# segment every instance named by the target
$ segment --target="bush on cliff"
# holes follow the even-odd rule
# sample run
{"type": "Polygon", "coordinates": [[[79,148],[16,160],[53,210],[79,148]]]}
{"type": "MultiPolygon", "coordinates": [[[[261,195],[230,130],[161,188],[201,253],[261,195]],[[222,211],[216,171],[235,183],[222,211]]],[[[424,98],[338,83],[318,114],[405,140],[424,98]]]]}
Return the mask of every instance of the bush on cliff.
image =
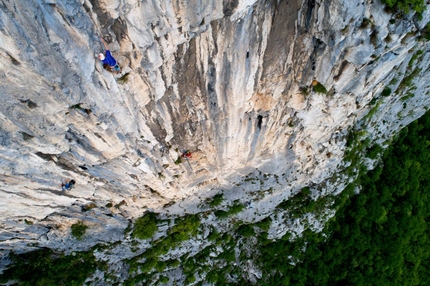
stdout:
{"type": "Polygon", "coordinates": [[[410,9],[416,12],[421,13],[426,9],[425,2],[424,0],[382,0],[382,3],[386,4],[389,8],[392,8],[405,13],[409,13],[410,9]]]}
{"type": "Polygon", "coordinates": [[[10,280],[17,280],[19,285],[41,285],[45,286],[72,285],[83,285],[86,278],[96,270],[96,262],[92,252],[77,252],[72,255],[66,256],[62,254],[56,253],[49,249],[41,249],[39,250],[19,255],[12,253],[9,257],[14,263],[10,268],[4,271],[0,278],[0,283],[5,283],[10,280]]]}
{"type": "Polygon", "coordinates": [[[157,218],[155,213],[150,212],[141,217],[136,220],[134,229],[132,235],[134,237],[141,239],[146,239],[150,238],[154,235],[158,228],[157,225],[157,218]]]}
{"type": "MultiPolygon", "coordinates": [[[[323,233],[315,233],[307,229],[302,237],[294,241],[283,238],[277,241],[269,241],[261,249],[261,264],[263,271],[263,280],[260,285],[430,285],[430,229],[428,225],[430,218],[430,196],[428,190],[430,181],[430,111],[420,119],[402,130],[394,144],[388,148],[383,156],[383,163],[368,173],[361,173],[358,180],[361,186],[360,194],[356,195],[349,194],[340,206],[335,218],[328,223],[323,233]]],[[[348,192],[347,188],[342,193],[348,192]]]]}
{"type": "Polygon", "coordinates": [[[79,240],[82,240],[83,236],[84,236],[86,231],[88,228],[87,224],[86,226],[82,221],[79,221],[79,222],[72,225],[71,228],[71,232],[74,237],[79,240]]]}

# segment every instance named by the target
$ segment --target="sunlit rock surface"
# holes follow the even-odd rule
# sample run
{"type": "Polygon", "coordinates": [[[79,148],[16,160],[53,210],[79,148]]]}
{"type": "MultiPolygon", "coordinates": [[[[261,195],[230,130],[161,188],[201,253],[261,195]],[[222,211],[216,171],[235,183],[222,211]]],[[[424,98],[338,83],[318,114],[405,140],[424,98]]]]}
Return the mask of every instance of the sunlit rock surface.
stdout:
{"type": "MultiPolygon", "coordinates": [[[[420,36],[430,17],[427,10],[420,21],[414,14],[401,18],[386,13],[379,1],[304,1],[208,0],[202,1],[60,0],[2,1],[0,8],[0,249],[28,250],[34,244],[70,251],[87,249],[97,243],[122,240],[124,230],[132,220],[148,210],[176,214],[197,212],[201,201],[220,192],[230,201],[252,202],[253,208],[246,209],[237,216],[243,221],[256,221],[271,215],[274,221],[268,237],[277,238],[287,231],[299,234],[305,228],[303,221],[283,221],[282,214],[271,214],[278,204],[308,185],[314,197],[340,193],[349,181],[344,175],[329,181],[345,167],[343,160],[348,132],[355,126],[373,142],[384,144],[402,127],[421,116],[430,104],[428,43],[420,36]],[[104,50],[99,37],[105,38],[122,68],[121,74],[115,75],[104,69],[95,55],[104,50]],[[92,230],[85,240],[78,242],[70,236],[70,225],[82,219],[92,230]],[[61,191],[61,182],[73,178],[77,183],[71,191],[61,191]],[[184,150],[192,151],[192,158],[179,160],[184,150]],[[326,88],[327,94],[314,92],[318,83],[326,88]],[[387,86],[392,93],[380,95],[387,86]],[[408,86],[402,80],[410,75],[408,86]]],[[[308,215],[306,225],[317,230],[325,223],[308,215]]],[[[116,257],[132,255],[119,252],[116,257]]]]}

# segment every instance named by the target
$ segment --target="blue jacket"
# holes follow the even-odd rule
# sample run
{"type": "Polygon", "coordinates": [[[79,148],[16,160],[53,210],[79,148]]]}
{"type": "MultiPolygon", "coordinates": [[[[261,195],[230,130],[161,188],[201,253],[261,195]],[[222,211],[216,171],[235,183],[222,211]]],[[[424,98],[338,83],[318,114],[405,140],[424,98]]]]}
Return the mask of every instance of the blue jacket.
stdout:
{"type": "Polygon", "coordinates": [[[116,65],[117,62],[116,61],[112,56],[109,50],[106,50],[105,57],[105,58],[106,59],[102,60],[103,63],[108,65],[112,67],[116,65]]]}

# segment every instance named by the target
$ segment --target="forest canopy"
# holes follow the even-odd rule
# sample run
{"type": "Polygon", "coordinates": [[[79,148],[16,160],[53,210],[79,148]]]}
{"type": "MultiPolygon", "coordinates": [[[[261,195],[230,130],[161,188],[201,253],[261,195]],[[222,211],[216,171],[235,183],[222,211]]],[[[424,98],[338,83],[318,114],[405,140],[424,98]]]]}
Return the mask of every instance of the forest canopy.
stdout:
{"type": "Polygon", "coordinates": [[[323,234],[318,234],[307,231],[302,238],[293,242],[283,240],[271,243],[262,248],[261,262],[267,275],[266,285],[430,285],[430,243],[429,239],[430,199],[429,193],[430,181],[430,113],[428,113],[402,130],[394,143],[385,152],[382,162],[378,167],[359,178],[361,189],[360,194],[351,196],[346,204],[339,209],[334,219],[326,227],[323,234]],[[292,264],[289,255],[295,257],[298,262],[292,264]]]}
{"type": "Polygon", "coordinates": [[[382,0],[381,2],[385,4],[390,8],[395,8],[393,9],[399,10],[405,13],[407,13],[411,10],[421,13],[426,9],[425,2],[424,0],[382,0]]]}

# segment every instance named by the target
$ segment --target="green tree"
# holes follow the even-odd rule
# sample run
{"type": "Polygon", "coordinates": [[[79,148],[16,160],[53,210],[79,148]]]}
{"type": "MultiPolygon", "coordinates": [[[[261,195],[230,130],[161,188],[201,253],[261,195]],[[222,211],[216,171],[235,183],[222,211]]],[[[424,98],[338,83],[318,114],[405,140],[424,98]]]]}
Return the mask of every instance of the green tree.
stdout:
{"type": "Polygon", "coordinates": [[[386,4],[388,7],[407,13],[411,10],[421,13],[426,9],[425,1],[423,0],[382,0],[382,3],[386,4]]]}
{"type": "Polygon", "coordinates": [[[281,240],[269,243],[262,241],[260,262],[265,273],[263,275],[266,285],[427,285],[430,279],[430,247],[428,222],[430,221],[430,197],[428,190],[430,183],[430,113],[426,113],[420,120],[412,123],[401,131],[395,143],[385,151],[382,164],[366,174],[362,174],[358,180],[361,186],[361,192],[357,195],[350,195],[351,186],[345,189],[347,196],[340,196],[341,204],[334,204],[340,207],[335,217],[325,228],[324,232],[326,236],[305,231],[303,237],[295,241],[281,240]],[[289,254],[298,262],[292,266],[291,260],[285,259],[289,254]]]}
{"type": "Polygon", "coordinates": [[[147,239],[152,237],[158,229],[157,224],[157,218],[155,213],[149,212],[148,213],[141,217],[136,220],[132,234],[133,237],[136,237],[140,239],[147,239]]]}

